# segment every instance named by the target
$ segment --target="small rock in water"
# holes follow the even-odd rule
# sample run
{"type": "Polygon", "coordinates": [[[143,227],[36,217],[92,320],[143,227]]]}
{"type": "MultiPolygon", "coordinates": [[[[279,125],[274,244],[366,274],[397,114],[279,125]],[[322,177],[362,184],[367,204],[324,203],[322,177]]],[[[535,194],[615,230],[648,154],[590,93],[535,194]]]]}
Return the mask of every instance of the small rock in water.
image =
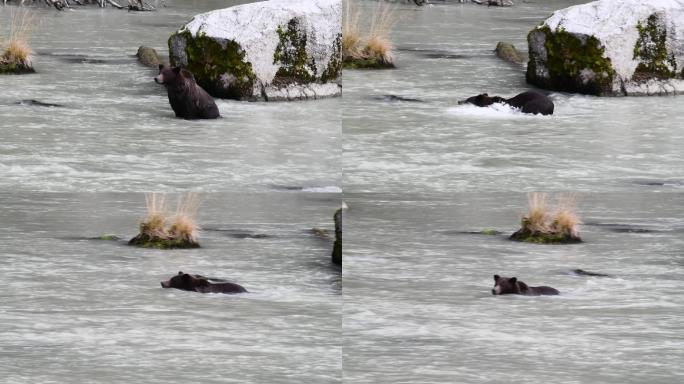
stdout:
{"type": "Polygon", "coordinates": [[[497,57],[515,64],[523,64],[523,57],[515,47],[513,44],[503,42],[499,42],[496,47],[495,50],[497,57]]]}
{"type": "Polygon", "coordinates": [[[145,46],[139,46],[138,50],[136,55],[140,63],[146,66],[155,68],[162,64],[162,60],[154,48],[149,47],[145,46]]]}
{"type": "Polygon", "coordinates": [[[52,107],[63,107],[63,105],[43,102],[33,99],[24,99],[26,100],[21,100],[14,103],[18,105],[29,106],[52,107]]]}
{"type": "Polygon", "coordinates": [[[577,275],[581,276],[585,276],[604,277],[611,277],[610,275],[601,273],[598,273],[587,271],[580,269],[575,269],[571,271],[577,275]]]}

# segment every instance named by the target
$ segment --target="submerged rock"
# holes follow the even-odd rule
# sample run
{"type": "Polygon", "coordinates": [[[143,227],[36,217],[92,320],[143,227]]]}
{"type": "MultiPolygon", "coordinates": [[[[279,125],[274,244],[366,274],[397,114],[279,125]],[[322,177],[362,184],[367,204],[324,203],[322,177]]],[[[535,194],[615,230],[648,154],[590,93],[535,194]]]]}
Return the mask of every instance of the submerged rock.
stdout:
{"type": "Polygon", "coordinates": [[[19,59],[12,56],[8,54],[3,54],[5,55],[0,56],[0,74],[24,74],[35,73],[35,71],[30,60],[28,59],[19,59]]]}
{"type": "Polygon", "coordinates": [[[523,57],[518,51],[513,44],[503,42],[499,42],[496,47],[495,52],[498,57],[504,60],[511,62],[515,64],[523,64],[523,57]]]}
{"type": "Polygon", "coordinates": [[[144,46],[140,46],[136,54],[139,62],[143,65],[156,68],[163,63],[161,58],[155,49],[150,47],[144,46]]]}
{"type": "Polygon", "coordinates": [[[357,58],[348,56],[344,58],[343,67],[346,69],[390,69],[395,68],[394,62],[387,61],[380,58],[357,58]]]}
{"type": "Polygon", "coordinates": [[[121,239],[117,236],[112,234],[104,234],[102,235],[91,239],[95,240],[112,241],[117,241],[121,239]]]}
{"type": "Polygon", "coordinates": [[[516,241],[533,243],[544,244],[564,244],[581,243],[582,241],[580,237],[567,232],[541,231],[534,231],[526,227],[523,227],[511,235],[509,239],[516,241]]]}
{"type": "Polygon", "coordinates": [[[184,66],[193,73],[198,83],[214,97],[247,100],[288,100],[311,99],[341,95],[340,75],[341,68],[341,0],[270,0],[270,1],[245,4],[198,15],[169,38],[170,61],[173,66],[184,66]]]}
{"type": "Polygon", "coordinates": [[[653,1],[631,0],[618,1],[600,0],[559,10],[528,34],[529,60],[527,71],[527,81],[542,88],[554,90],[599,95],[659,95],[684,93],[684,0],[657,0],[653,1]]]}
{"type": "Polygon", "coordinates": [[[169,249],[196,248],[201,247],[198,243],[189,239],[166,237],[155,237],[145,233],[140,233],[128,242],[129,245],[146,248],[169,249]]]}
{"type": "Polygon", "coordinates": [[[342,265],[342,207],[336,211],[334,215],[335,233],[335,239],[332,254],[332,263],[342,265]]]}

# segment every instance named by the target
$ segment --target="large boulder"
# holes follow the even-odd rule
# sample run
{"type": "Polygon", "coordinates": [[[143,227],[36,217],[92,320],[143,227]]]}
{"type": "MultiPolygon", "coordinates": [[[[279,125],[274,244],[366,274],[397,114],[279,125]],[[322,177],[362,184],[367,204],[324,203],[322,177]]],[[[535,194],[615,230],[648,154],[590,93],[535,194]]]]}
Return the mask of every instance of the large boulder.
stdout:
{"type": "Polygon", "coordinates": [[[169,38],[170,60],[173,66],[184,66],[194,74],[198,84],[215,97],[246,100],[285,100],[310,99],[341,95],[340,75],[341,71],[341,0],[270,0],[231,7],[198,15],[169,38]]]}
{"type": "Polygon", "coordinates": [[[650,1],[636,0],[600,0],[559,10],[528,34],[529,58],[526,81],[540,87],[553,90],[599,95],[657,95],[684,93],[684,0],[654,0],[650,1]]]}

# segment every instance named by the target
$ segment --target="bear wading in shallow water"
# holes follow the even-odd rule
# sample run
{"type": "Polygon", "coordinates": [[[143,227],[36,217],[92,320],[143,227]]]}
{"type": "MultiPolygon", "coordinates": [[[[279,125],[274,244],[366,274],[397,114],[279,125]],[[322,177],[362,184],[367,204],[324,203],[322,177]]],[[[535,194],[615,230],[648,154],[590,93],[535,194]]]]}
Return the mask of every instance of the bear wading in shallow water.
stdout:
{"type": "Polygon", "coordinates": [[[527,285],[521,281],[518,281],[516,277],[509,278],[496,275],[494,275],[495,286],[492,290],[492,295],[515,294],[535,296],[542,295],[558,295],[559,291],[551,287],[545,286],[532,287],[527,285]]]}
{"type": "Polygon", "coordinates": [[[200,275],[190,275],[181,271],[176,275],[172,277],[167,281],[160,282],[163,288],[172,288],[189,291],[193,291],[203,293],[220,293],[231,294],[248,292],[245,288],[237,284],[223,281],[216,282],[212,282],[209,280],[217,280],[215,279],[207,278],[200,275]]]}
{"type": "Polygon", "coordinates": [[[196,83],[193,74],[182,67],[172,67],[159,64],[159,75],[154,78],[155,82],[166,87],[170,104],[175,113],[176,117],[187,119],[214,119],[220,117],[219,110],[212,97],[196,83]]]}
{"type": "Polygon", "coordinates": [[[552,115],[554,110],[554,105],[549,97],[541,93],[534,91],[527,91],[517,95],[513,98],[507,99],[497,96],[490,97],[486,93],[471,97],[463,101],[460,101],[459,104],[464,104],[469,103],[481,107],[485,107],[497,103],[503,103],[519,109],[524,113],[548,115],[552,115]]]}

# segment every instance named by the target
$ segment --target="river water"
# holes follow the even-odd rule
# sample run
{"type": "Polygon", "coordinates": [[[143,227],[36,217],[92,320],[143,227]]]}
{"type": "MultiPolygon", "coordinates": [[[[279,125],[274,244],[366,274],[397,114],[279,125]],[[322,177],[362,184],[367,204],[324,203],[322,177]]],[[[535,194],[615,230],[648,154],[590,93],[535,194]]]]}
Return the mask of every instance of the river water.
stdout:
{"type": "MultiPolygon", "coordinates": [[[[338,383],[341,379],[341,270],[330,263],[332,239],[312,234],[312,227],[333,230],[332,215],[341,202],[341,99],[288,103],[257,103],[217,100],[222,120],[190,122],[174,118],[164,88],[152,82],[157,71],[137,65],[134,55],[139,45],[150,45],[167,56],[166,39],[196,13],[241,3],[237,1],[169,1],[157,12],[138,13],[87,7],[61,12],[45,8],[33,9],[39,21],[32,35],[36,75],[0,76],[0,272],[7,278],[0,296],[0,375],[3,383],[138,383],[204,382],[209,383],[338,383]],[[164,251],[127,247],[126,240],[134,236],[145,209],[144,191],[176,193],[190,190],[200,192],[204,201],[199,211],[201,249],[164,251]],[[250,293],[230,296],[161,289],[160,282],[181,271],[235,281],[246,287],[250,293]],[[50,108],[15,104],[25,98],[64,105],[50,108]],[[103,234],[116,234],[121,241],[90,240],[103,234]]],[[[4,34],[13,7],[0,7],[0,28],[4,34]]]]}
{"type": "MultiPolygon", "coordinates": [[[[554,93],[555,113],[550,117],[526,116],[506,108],[481,108],[457,105],[457,101],[482,93],[510,97],[526,89],[524,67],[497,60],[492,51],[498,41],[507,41],[526,51],[526,33],[554,11],[580,1],[518,2],[511,8],[482,7],[470,4],[436,2],[432,8],[397,4],[401,19],[392,35],[397,70],[344,72],[343,161],[345,202],[350,206],[345,215],[344,319],[344,379],[356,383],[675,383],[683,379],[684,341],[682,334],[684,267],[684,139],[681,97],[635,98],[604,98],[554,93]],[[562,246],[513,243],[509,239],[526,207],[527,191],[577,192],[583,244],[562,246]],[[491,296],[494,274],[518,278],[530,285],[550,285],[562,292],[558,297],[491,296]],[[586,277],[570,273],[576,268],[605,273],[613,277],[586,277]],[[423,102],[391,101],[385,94],[413,98],[423,102]],[[491,236],[477,233],[486,229],[502,232],[491,236]]],[[[374,4],[366,1],[364,14],[371,14],[374,4]]]]}

